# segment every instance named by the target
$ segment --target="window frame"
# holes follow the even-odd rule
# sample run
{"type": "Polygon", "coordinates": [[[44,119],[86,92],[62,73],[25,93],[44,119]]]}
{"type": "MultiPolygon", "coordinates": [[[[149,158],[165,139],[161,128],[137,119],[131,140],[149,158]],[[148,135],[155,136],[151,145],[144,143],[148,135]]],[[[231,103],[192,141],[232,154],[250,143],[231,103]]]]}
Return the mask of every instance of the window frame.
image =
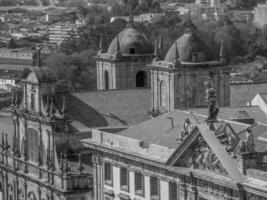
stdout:
{"type": "Polygon", "coordinates": [[[113,165],[109,162],[104,162],[103,172],[104,176],[103,179],[104,177],[104,184],[106,185],[113,186],[113,165]],[[110,165],[110,174],[109,177],[110,175],[110,180],[107,180],[106,177],[106,165],[110,165]]]}
{"type": "Polygon", "coordinates": [[[155,200],[160,199],[160,179],[158,177],[154,176],[150,176],[150,198],[153,199],[157,199],[155,200]],[[152,188],[153,190],[152,185],[153,185],[152,182],[153,178],[155,180],[157,180],[157,195],[152,194],[152,188]]]}
{"type": "Polygon", "coordinates": [[[122,167],[124,166],[120,167],[120,189],[124,191],[129,192],[129,169],[128,171],[127,167],[122,167]],[[123,185],[122,182],[122,169],[125,169],[126,171],[126,176],[127,180],[126,181],[126,185],[123,185]]]}
{"type": "Polygon", "coordinates": [[[179,194],[178,183],[174,181],[169,181],[169,200],[178,200],[179,198],[179,194]],[[176,186],[176,198],[174,199],[172,195],[173,193],[173,189],[172,191],[174,183],[176,186]]]}
{"type": "Polygon", "coordinates": [[[145,178],[143,173],[139,171],[135,171],[134,174],[134,187],[135,195],[143,197],[145,196],[145,178]],[[142,188],[141,190],[137,190],[137,175],[142,175],[140,176],[142,179],[142,188]]]}

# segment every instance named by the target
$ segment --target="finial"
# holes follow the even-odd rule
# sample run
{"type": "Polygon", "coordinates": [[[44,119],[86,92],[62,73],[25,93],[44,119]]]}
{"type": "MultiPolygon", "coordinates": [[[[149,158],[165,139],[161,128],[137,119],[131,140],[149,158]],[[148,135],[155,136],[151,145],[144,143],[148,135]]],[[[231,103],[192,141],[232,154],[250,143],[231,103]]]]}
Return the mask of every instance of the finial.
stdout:
{"type": "Polygon", "coordinates": [[[14,156],[16,153],[16,139],[14,135],[13,138],[13,150],[12,148],[13,151],[14,156]]]}
{"type": "Polygon", "coordinates": [[[99,49],[98,54],[101,54],[103,50],[103,35],[101,32],[100,36],[99,45],[99,49]]]}
{"type": "Polygon", "coordinates": [[[120,58],[121,54],[120,49],[119,37],[117,34],[116,39],[116,51],[114,57],[116,59],[120,58]]]}
{"type": "Polygon", "coordinates": [[[8,143],[8,134],[5,134],[6,140],[6,149],[7,151],[10,147],[10,145],[8,143]]]}
{"type": "Polygon", "coordinates": [[[154,57],[155,55],[154,61],[158,61],[159,60],[158,49],[158,44],[157,40],[155,40],[154,47],[154,57]]]}
{"type": "Polygon", "coordinates": [[[50,103],[48,95],[46,98],[46,112],[48,117],[50,115],[49,111],[50,107],[50,103]]]}
{"type": "Polygon", "coordinates": [[[36,59],[36,66],[38,67],[42,67],[41,64],[42,66],[41,61],[41,54],[40,56],[41,52],[41,49],[39,45],[37,43],[36,45],[36,56],[37,54],[36,59]]]}
{"type": "Polygon", "coordinates": [[[54,108],[54,104],[53,97],[51,97],[50,100],[50,108],[49,112],[52,116],[54,113],[55,109],[54,108]]]}
{"type": "Polygon", "coordinates": [[[117,34],[116,39],[116,52],[120,52],[120,45],[119,40],[119,36],[117,34]]]}
{"type": "Polygon", "coordinates": [[[2,146],[1,144],[2,150],[5,150],[5,145],[4,132],[2,132],[2,146]]]}
{"type": "Polygon", "coordinates": [[[83,165],[82,164],[82,155],[83,154],[79,153],[79,168],[78,169],[80,174],[82,174],[82,173],[84,169],[83,165]]]}
{"type": "Polygon", "coordinates": [[[193,23],[191,17],[191,11],[188,12],[187,20],[186,18],[183,24],[185,28],[185,31],[188,32],[194,31],[198,29],[197,28],[193,23]]]}
{"type": "Polygon", "coordinates": [[[132,27],[134,22],[134,18],[132,14],[132,8],[130,8],[129,13],[129,18],[128,27],[132,27]]]}
{"type": "Polygon", "coordinates": [[[179,60],[179,55],[177,47],[178,46],[176,41],[175,44],[174,49],[175,47],[174,52],[174,64],[176,64],[179,60]]]}
{"type": "Polygon", "coordinates": [[[64,161],[63,154],[61,151],[60,156],[60,169],[63,174],[64,166],[64,161]]]}
{"type": "Polygon", "coordinates": [[[160,32],[159,37],[158,49],[161,49],[163,46],[162,33],[161,34],[160,32]]]}
{"type": "Polygon", "coordinates": [[[61,113],[64,114],[66,114],[66,98],[67,97],[63,96],[63,100],[61,113]]]}
{"type": "Polygon", "coordinates": [[[220,61],[224,62],[225,60],[225,51],[224,46],[224,42],[222,39],[220,49],[220,61]]]}

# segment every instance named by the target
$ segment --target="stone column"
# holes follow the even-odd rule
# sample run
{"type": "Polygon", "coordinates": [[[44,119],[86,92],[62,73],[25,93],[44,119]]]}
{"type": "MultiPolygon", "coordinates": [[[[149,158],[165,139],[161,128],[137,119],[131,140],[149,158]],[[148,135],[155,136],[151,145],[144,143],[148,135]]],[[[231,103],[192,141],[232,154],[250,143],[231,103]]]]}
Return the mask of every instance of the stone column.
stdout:
{"type": "Polygon", "coordinates": [[[24,200],[27,200],[27,195],[28,197],[27,192],[27,183],[25,179],[24,186],[24,200]]]}
{"type": "Polygon", "coordinates": [[[93,173],[94,177],[94,200],[102,200],[102,168],[102,162],[101,155],[99,153],[95,152],[93,155],[92,159],[93,163],[93,167],[94,171],[93,173]]]}

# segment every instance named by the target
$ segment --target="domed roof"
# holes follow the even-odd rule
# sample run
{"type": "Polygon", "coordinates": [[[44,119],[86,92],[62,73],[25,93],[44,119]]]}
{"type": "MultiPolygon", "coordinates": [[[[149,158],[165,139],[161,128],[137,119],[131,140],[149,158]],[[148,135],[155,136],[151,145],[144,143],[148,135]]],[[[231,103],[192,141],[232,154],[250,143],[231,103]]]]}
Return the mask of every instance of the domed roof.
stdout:
{"type": "Polygon", "coordinates": [[[185,33],[179,38],[176,41],[170,48],[167,53],[165,59],[165,61],[170,62],[174,62],[176,58],[180,61],[189,62],[201,62],[215,60],[211,51],[205,44],[194,32],[190,31],[186,33],[185,33]],[[174,57],[179,57],[177,58],[174,57]]]}
{"type": "MultiPolygon", "coordinates": [[[[145,34],[141,33],[135,29],[131,27],[128,27],[118,34],[118,37],[120,49],[120,53],[123,54],[153,54],[154,50],[153,45],[149,40],[145,34]]],[[[112,54],[116,53],[117,49],[117,37],[115,37],[111,43],[108,49],[108,54],[112,54]]]]}

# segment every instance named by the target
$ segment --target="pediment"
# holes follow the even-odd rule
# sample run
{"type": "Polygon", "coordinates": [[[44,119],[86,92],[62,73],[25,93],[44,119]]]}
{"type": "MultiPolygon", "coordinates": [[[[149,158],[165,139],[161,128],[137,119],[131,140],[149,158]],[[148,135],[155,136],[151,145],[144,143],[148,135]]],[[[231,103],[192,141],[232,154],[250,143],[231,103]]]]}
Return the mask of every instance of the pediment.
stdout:
{"type": "Polygon", "coordinates": [[[217,173],[221,175],[228,176],[228,174],[221,162],[218,158],[214,152],[209,146],[201,134],[198,134],[198,135],[190,144],[187,148],[181,155],[177,161],[173,164],[173,166],[189,168],[198,169],[212,172],[217,173]]]}
{"type": "Polygon", "coordinates": [[[240,140],[232,127],[228,124],[223,122],[219,122],[215,124],[215,131],[210,130],[206,123],[201,123],[192,117],[193,121],[194,127],[188,135],[184,137],[182,141],[169,159],[166,164],[170,166],[183,167],[187,168],[203,170],[213,172],[221,175],[228,176],[234,180],[234,181],[239,183],[244,181],[243,175],[239,169],[236,160],[232,156],[233,151],[236,147],[240,140]]]}

